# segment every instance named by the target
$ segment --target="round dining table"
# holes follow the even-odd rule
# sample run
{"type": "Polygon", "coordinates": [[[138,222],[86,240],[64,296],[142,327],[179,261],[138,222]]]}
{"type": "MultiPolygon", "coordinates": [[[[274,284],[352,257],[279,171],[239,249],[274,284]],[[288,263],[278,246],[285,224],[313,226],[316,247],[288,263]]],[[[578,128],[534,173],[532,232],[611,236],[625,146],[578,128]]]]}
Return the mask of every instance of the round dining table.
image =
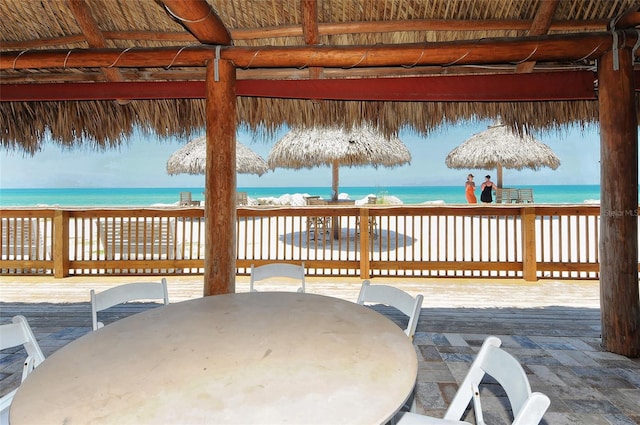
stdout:
{"type": "Polygon", "coordinates": [[[417,375],[417,359],[414,346],[398,325],[373,309],[337,298],[305,293],[257,292],[210,296],[159,307],[119,320],[70,343],[47,358],[19,387],[10,410],[10,423],[14,425],[35,424],[284,424],[385,424],[401,407],[412,393],[417,375]]]}

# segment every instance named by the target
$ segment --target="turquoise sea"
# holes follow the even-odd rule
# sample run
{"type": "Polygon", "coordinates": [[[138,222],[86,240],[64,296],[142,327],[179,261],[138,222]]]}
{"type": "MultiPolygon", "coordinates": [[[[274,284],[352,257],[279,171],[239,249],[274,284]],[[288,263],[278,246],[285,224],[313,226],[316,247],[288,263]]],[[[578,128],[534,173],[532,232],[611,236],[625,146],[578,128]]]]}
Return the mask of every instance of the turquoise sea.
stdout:
{"type": "MultiPolygon", "coordinates": [[[[202,200],[204,187],[172,187],[170,188],[50,188],[14,189],[0,188],[0,207],[30,206],[92,206],[97,207],[120,206],[143,206],[175,204],[178,200],[180,191],[191,191],[195,200],[202,200]]],[[[463,186],[391,186],[389,187],[341,187],[339,192],[348,194],[350,199],[363,199],[368,195],[373,194],[381,198],[385,196],[393,196],[399,199],[405,204],[416,204],[435,201],[443,201],[447,204],[466,204],[463,186]]],[[[570,204],[596,201],[600,199],[600,185],[534,185],[518,187],[533,189],[535,202],[550,204],[570,204]]],[[[246,191],[251,198],[279,197],[286,194],[300,194],[319,195],[328,199],[331,195],[331,189],[324,187],[239,187],[237,191],[246,191]]],[[[477,194],[479,198],[479,188],[477,194]]]]}

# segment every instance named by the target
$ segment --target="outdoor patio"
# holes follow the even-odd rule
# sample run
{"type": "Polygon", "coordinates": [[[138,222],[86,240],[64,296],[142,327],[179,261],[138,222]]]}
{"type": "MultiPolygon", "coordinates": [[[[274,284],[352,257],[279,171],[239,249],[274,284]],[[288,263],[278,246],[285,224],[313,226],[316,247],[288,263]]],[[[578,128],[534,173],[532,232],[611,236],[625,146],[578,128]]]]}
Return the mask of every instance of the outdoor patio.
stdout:
{"type": "MultiPolygon", "coordinates": [[[[534,391],[544,392],[552,399],[543,424],[640,424],[640,359],[631,359],[603,351],[600,346],[600,317],[597,282],[577,282],[541,281],[530,285],[516,281],[481,281],[418,279],[395,279],[392,283],[411,293],[423,293],[425,298],[415,340],[419,361],[417,396],[418,411],[441,417],[457,387],[484,338],[491,334],[501,337],[505,348],[517,357],[524,366],[534,391]]],[[[136,278],[68,279],[53,283],[34,277],[20,277],[0,280],[0,320],[4,323],[17,313],[27,317],[46,356],[89,331],[91,326],[88,288],[104,289],[136,278]]],[[[360,279],[322,279],[310,278],[307,287],[307,291],[355,300],[360,286],[360,279]]],[[[18,354],[1,357],[1,393],[5,393],[18,382],[22,357],[18,354]]],[[[201,287],[195,277],[170,280],[170,297],[173,302],[200,296],[201,287]]],[[[499,398],[490,397],[484,404],[486,422],[494,424],[508,423],[504,406],[499,398]]],[[[134,304],[109,311],[113,319],[144,310],[148,305],[134,304]]],[[[401,315],[391,308],[376,306],[377,310],[399,323],[402,319],[401,315]]],[[[247,278],[238,278],[237,292],[247,291],[247,278]]],[[[287,283],[269,288],[275,290],[288,290],[287,283]]],[[[482,397],[487,397],[490,386],[486,386],[482,397]]]]}

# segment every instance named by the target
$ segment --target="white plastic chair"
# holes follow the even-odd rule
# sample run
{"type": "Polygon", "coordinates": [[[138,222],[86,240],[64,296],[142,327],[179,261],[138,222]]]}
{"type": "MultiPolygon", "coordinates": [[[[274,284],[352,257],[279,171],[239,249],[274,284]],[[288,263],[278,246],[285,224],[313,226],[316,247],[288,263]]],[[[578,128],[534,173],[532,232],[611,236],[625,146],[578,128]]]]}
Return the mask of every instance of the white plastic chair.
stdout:
{"type": "Polygon", "coordinates": [[[254,286],[256,282],[276,277],[282,277],[299,280],[301,285],[296,292],[304,293],[306,291],[305,286],[305,267],[303,261],[301,265],[297,265],[286,263],[273,263],[255,267],[252,263],[251,267],[250,284],[250,292],[257,292],[254,286]]]}
{"type": "Polygon", "coordinates": [[[537,392],[532,392],[529,381],[524,370],[516,358],[501,348],[501,340],[494,336],[489,336],[485,340],[476,358],[471,365],[467,374],[445,414],[444,419],[439,419],[408,412],[401,412],[395,423],[398,425],[451,424],[468,424],[460,420],[470,402],[473,402],[476,425],[485,425],[483,417],[478,386],[486,373],[490,375],[503,387],[510,402],[514,418],[512,425],[533,425],[539,423],[550,404],[550,399],[544,394],[537,392]]]}
{"type": "Polygon", "coordinates": [[[406,292],[396,287],[385,285],[371,285],[369,280],[364,280],[357,300],[358,304],[364,305],[364,303],[378,303],[392,306],[402,312],[409,317],[408,323],[405,332],[409,338],[413,341],[420,314],[423,299],[423,295],[417,295],[415,298],[406,292]]]}
{"type": "MultiPolygon", "coordinates": [[[[45,357],[25,317],[21,315],[17,315],[12,318],[12,323],[8,324],[0,325],[0,350],[2,350],[23,345],[27,354],[23,367],[21,382],[23,382],[32,371],[36,367],[44,361],[45,357]]],[[[0,425],[5,425],[9,423],[9,409],[17,389],[15,389],[0,398],[0,425]]]]}
{"type": "Polygon", "coordinates": [[[165,305],[169,304],[167,285],[166,279],[162,278],[160,282],[138,282],[120,285],[106,290],[97,294],[93,289],[90,291],[92,315],[92,326],[94,331],[105,325],[97,320],[97,313],[113,306],[135,300],[147,300],[162,299],[165,305]]]}

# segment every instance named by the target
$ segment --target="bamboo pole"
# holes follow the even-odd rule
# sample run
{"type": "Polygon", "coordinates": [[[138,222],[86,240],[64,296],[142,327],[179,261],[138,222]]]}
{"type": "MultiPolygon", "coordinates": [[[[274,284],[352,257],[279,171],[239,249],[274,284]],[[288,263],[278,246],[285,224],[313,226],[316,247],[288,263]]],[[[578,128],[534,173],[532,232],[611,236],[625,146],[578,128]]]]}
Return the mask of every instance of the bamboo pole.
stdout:
{"type": "Polygon", "coordinates": [[[599,89],[599,107],[601,142],[601,194],[600,283],[602,330],[602,345],[609,351],[630,357],[640,357],[640,303],[638,281],[638,182],[638,140],[633,73],[633,55],[631,49],[622,49],[617,52],[610,51],[604,54],[598,63],[599,89]]]}
{"type": "Polygon", "coordinates": [[[236,119],[235,68],[231,62],[221,60],[216,67],[213,61],[207,65],[206,128],[207,143],[206,154],[205,200],[205,251],[204,296],[235,292],[235,262],[236,236],[235,232],[236,214],[236,119]]]}

